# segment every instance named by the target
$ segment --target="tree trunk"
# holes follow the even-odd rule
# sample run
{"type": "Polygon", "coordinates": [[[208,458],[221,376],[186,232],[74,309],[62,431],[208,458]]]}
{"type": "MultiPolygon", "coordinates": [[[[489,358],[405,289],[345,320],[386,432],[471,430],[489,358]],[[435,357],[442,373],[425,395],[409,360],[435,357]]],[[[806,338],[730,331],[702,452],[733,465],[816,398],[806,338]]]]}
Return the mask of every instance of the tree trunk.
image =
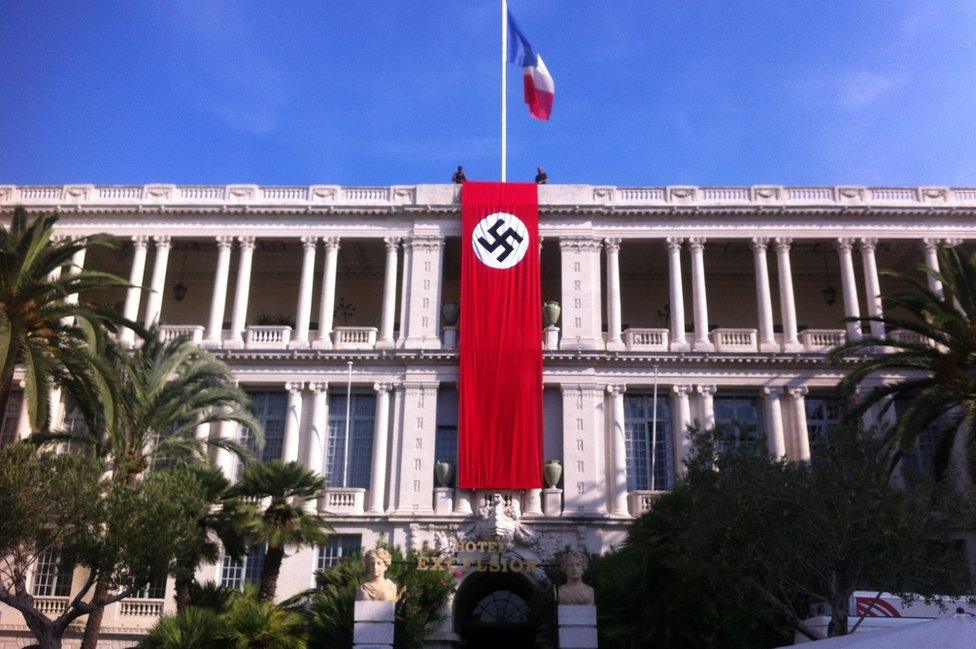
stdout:
{"type": "Polygon", "coordinates": [[[62,645],[62,636],[65,628],[58,627],[55,623],[48,620],[42,621],[32,618],[25,614],[24,618],[29,630],[36,640],[36,644],[30,646],[39,649],[61,649],[62,645]]]}
{"type": "MultiPolygon", "coordinates": [[[[100,632],[101,625],[104,613],[104,606],[98,606],[95,610],[88,614],[83,637],[80,649],[96,649],[100,632]]],[[[103,572],[98,578],[91,601],[96,604],[106,599],[110,593],[110,577],[108,572],[103,572]]]]}
{"type": "Polygon", "coordinates": [[[182,611],[185,607],[191,604],[191,590],[192,579],[188,579],[184,577],[179,577],[175,579],[175,599],[177,611],[178,612],[182,611]]]}
{"type": "Polygon", "coordinates": [[[828,626],[828,637],[842,636],[848,634],[848,610],[850,593],[843,579],[835,572],[831,578],[831,584],[830,591],[831,598],[830,602],[831,606],[831,621],[828,626]]]}
{"type": "Polygon", "coordinates": [[[284,553],[284,548],[268,546],[262,570],[258,600],[265,602],[273,602],[275,595],[277,582],[284,553]]]}

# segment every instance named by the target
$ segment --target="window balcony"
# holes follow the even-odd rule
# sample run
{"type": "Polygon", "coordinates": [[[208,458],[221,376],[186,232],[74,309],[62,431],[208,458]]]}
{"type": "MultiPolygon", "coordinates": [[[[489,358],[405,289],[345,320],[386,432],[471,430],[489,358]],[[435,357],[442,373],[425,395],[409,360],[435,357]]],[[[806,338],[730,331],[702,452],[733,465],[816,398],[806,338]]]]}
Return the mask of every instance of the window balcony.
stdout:
{"type": "Polygon", "coordinates": [[[66,610],[69,599],[68,597],[50,597],[34,596],[34,606],[42,613],[50,617],[58,617],[66,610]]]}
{"type": "Polygon", "coordinates": [[[635,490],[628,493],[628,508],[632,516],[638,517],[650,510],[656,501],[669,492],[663,491],[635,490]]]}
{"type": "Polygon", "coordinates": [[[334,349],[355,350],[374,349],[376,344],[378,328],[374,327],[362,327],[340,326],[334,328],[334,349]]]}
{"type": "Polygon", "coordinates": [[[360,488],[326,487],[319,503],[320,510],[332,515],[363,515],[366,489],[360,488]]]}
{"type": "Polygon", "coordinates": [[[757,336],[757,329],[743,329],[719,328],[711,331],[711,338],[717,352],[756,352],[758,349],[757,336]]]}
{"type": "Polygon", "coordinates": [[[278,350],[287,349],[289,343],[291,339],[292,329],[290,326],[273,325],[252,325],[247,327],[244,333],[245,343],[245,349],[259,349],[278,350]]]}
{"type": "Polygon", "coordinates": [[[659,328],[628,328],[623,331],[623,335],[624,341],[627,351],[668,351],[669,345],[669,333],[667,329],[659,328]]]}
{"type": "Polygon", "coordinates": [[[162,342],[169,342],[181,336],[189,338],[191,343],[198,344],[202,342],[205,330],[204,326],[196,325],[162,325],[159,329],[159,337],[162,342]]]}
{"type": "Polygon", "coordinates": [[[805,352],[827,352],[836,347],[843,344],[846,340],[846,335],[844,330],[836,329],[807,329],[799,333],[799,338],[805,352]]]}
{"type": "Polygon", "coordinates": [[[124,599],[119,604],[119,615],[126,617],[159,617],[163,614],[164,601],[160,600],[134,599],[124,599]]]}

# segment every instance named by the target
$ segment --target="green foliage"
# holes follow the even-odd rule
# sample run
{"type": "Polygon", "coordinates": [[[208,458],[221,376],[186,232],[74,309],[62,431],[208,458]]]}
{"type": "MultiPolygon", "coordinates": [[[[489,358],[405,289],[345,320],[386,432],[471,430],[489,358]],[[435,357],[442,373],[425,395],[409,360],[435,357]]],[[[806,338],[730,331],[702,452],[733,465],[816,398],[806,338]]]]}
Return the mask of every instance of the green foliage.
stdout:
{"type": "Polygon", "coordinates": [[[221,647],[225,630],[224,622],[213,610],[195,606],[188,606],[173,616],[165,616],[156,623],[147,636],[139,645],[140,649],[216,649],[221,647]]]}
{"type": "Polygon", "coordinates": [[[233,599],[222,617],[225,625],[223,636],[227,649],[305,649],[306,645],[303,626],[305,621],[301,615],[270,603],[257,600],[252,596],[242,596],[233,599]]]}

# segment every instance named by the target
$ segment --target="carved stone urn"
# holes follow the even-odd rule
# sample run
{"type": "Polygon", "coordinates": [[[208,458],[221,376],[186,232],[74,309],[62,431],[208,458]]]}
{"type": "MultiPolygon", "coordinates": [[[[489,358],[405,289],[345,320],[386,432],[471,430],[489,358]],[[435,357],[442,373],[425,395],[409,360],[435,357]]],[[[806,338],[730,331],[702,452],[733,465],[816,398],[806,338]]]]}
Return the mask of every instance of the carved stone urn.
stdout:
{"type": "Polygon", "coordinates": [[[543,306],[543,318],[545,326],[554,326],[559,319],[561,312],[560,304],[556,301],[546,301],[543,306]]]}
{"type": "Polygon", "coordinates": [[[441,308],[441,313],[443,325],[451,327],[456,326],[459,318],[460,312],[459,304],[454,301],[450,301],[443,304],[441,308]]]}
{"type": "Polygon", "coordinates": [[[561,477],[563,469],[559,460],[551,459],[544,463],[543,472],[544,470],[544,480],[547,488],[554,488],[558,483],[561,477]]]}
{"type": "Polygon", "coordinates": [[[438,459],[435,464],[435,476],[440,487],[450,487],[453,479],[453,473],[454,467],[451,461],[444,459],[438,459]]]}

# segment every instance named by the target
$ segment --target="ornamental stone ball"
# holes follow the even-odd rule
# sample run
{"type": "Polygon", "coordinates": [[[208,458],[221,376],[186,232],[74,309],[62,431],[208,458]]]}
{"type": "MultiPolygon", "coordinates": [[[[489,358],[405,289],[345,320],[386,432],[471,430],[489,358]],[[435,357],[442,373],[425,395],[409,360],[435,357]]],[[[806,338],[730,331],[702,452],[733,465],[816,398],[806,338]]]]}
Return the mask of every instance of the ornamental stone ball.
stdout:
{"type": "Polygon", "coordinates": [[[592,587],[582,582],[582,577],[588,562],[586,556],[576,551],[571,551],[563,555],[560,559],[560,565],[563,569],[567,578],[566,584],[558,587],[557,594],[558,605],[591,605],[595,603],[594,591],[592,587]]]}
{"type": "Polygon", "coordinates": [[[366,552],[364,556],[368,576],[367,580],[360,584],[356,591],[356,601],[380,601],[395,602],[397,598],[397,584],[384,576],[387,569],[393,560],[390,554],[385,548],[377,548],[366,552]]]}

